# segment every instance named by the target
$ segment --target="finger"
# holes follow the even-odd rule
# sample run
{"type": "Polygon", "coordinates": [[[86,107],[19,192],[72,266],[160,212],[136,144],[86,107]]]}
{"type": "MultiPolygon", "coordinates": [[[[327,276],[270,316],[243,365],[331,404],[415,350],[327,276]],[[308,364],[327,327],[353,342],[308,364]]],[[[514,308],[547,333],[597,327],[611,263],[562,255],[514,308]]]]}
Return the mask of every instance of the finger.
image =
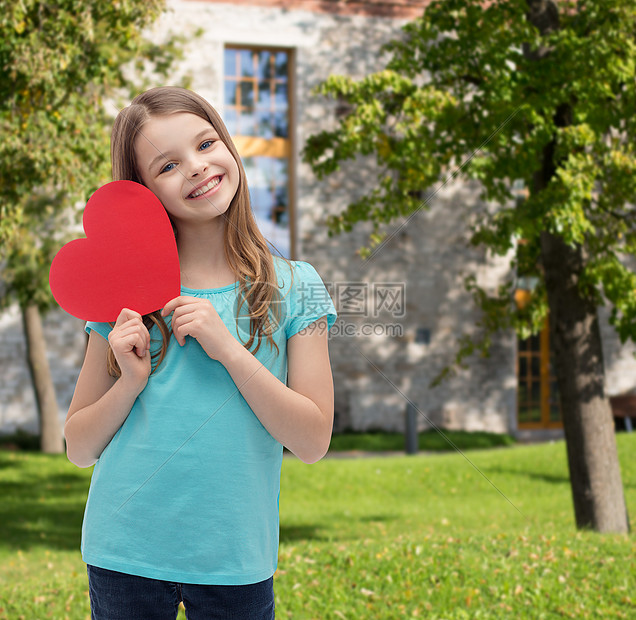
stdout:
{"type": "Polygon", "coordinates": [[[139,357],[144,357],[146,353],[145,340],[139,333],[132,333],[120,339],[116,348],[120,353],[127,354],[133,352],[139,357]]]}
{"type": "Polygon", "coordinates": [[[188,333],[183,333],[182,327],[180,324],[176,324],[173,320],[172,327],[172,331],[179,345],[182,346],[185,344],[185,337],[188,333]]]}
{"type": "Polygon", "coordinates": [[[167,303],[164,307],[161,312],[162,317],[165,317],[175,311],[175,309],[184,303],[184,296],[178,296],[167,303]]]}
{"type": "Polygon", "coordinates": [[[133,319],[126,322],[120,326],[112,329],[108,336],[109,341],[111,341],[133,333],[140,333],[146,341],[148,337],[147,329],[139,319],[133,319]]]}
{"type": "Polygon", "coordinates": [[[161,312],[161,315],[164,317],[173,312],[178,308],[186,305],[199,303],[201,300],[193,297],[187,296],[179,296],[169,301],[164,307],[161,312]]]}
{"type": "Polygon", "coordinates": [[[120,342],[126,350],[130,350],[135,347],[140,351],[149,349],[150,345],[150,338],[148,330],[143,324],[139,324],[136,320],[134,320],[124,324],[121,328],[111,331],[108,339],[110,344],[118,349],[120,348],[120,342]]]}
{"type": "Polygon", "coordinates": [[[117,321],[116,319],[115,327],[121,326],[127,321],[133,319],[137,319],[141,320],[142,316],[138,313],[132,310],[127,308],[123,308],[118,316],[117,321]]]}
{"type": "Polygon", "coordinates": [[[195,317],[194,313],[188,313],[187,315],[181,316],[173,320],[172,325],[172,329],[178,342],[182,347],[185,343],[185,337],[191,334],[191,327],[195,317]]]}
{"type": "Polygon", "coordinates": [[[145,347],[145,341],[139,334],[135,334],[130,336],[125,339],[126,349],[129,352],[133,352],[139,357],[145,357],[147,350],[145,347]]]}
{"type": "Polygon", "coordinates": [[[135,342],[133,349],[137,356],[141,358],[145,357],[149,349],[147,340],[144,334],[138,334],[138,338],[135,342]]]}
{"type": "Polygon", "coordinates": [[[139,330],[139,332],[142,336],[145,344],[144,345],[146,349],[150,349],[151,340],[149,330],[143,322],[141,318],[135,317],[124,323],[121,327],[119,333],[128,333],[129,330],[139,330]]]}
{"type": "Polygon", "coordinates": [[[192,314],[196,313],[197,309],[198,309],[196,304],[187,304],[178,307],[174,310],[171,323],[172,324],[176,322],[177,324],[182,323],[184,318],[192,314]]]}
{"type": "Polygon", "coordinates": [[[149,330],[142,322],[142,331],[141,329],[144,338],[145,346],[146,350],[150,349],[151,340],[149,330]]]}

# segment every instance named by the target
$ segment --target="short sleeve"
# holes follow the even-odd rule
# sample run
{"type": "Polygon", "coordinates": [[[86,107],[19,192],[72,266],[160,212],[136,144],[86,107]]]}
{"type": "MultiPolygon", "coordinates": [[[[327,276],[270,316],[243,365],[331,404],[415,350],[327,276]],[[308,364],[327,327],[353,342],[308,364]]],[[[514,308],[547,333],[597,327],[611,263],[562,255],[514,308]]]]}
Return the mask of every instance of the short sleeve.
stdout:
{"type": "Polygon", "coordinates": [[[107,340],[109,334],[112,329],[111,325],[109,323],[99,322],[94,322],[90,321],[86,323],[85,330],[88,334],[93,330],[100,334],[103,338],[107,340]]]}
{"type": "Polygon", "coordinates": [[[314,267],[307,262],[297,261],[294,264],[294,273],[293,282],[290,293],[289,320],[286,327],[286,334],[288,339],[321,317],[327,316],[328,330],[332,327],[337,317],[336,309],[324,283],[314,267]]]}

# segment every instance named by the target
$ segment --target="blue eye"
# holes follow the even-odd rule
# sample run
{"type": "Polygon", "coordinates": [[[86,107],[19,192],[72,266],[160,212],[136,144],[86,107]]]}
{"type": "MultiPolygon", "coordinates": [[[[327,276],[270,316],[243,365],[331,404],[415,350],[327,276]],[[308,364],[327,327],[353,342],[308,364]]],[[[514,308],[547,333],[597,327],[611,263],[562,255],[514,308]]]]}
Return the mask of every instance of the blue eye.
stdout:
{"type": "Polygon", "coordinates": [[[199,148],[199,150],[203,150],[208,148],[215,142],[212,140],[207,140],[203,142],[199,148]]]}
{"type": "Polygon", "coordinates": [[[172,163],[168,163],[160,172],[160,174],[170,171],[173,169],[171,166],[176,166],[176,164],[172,163]]]}

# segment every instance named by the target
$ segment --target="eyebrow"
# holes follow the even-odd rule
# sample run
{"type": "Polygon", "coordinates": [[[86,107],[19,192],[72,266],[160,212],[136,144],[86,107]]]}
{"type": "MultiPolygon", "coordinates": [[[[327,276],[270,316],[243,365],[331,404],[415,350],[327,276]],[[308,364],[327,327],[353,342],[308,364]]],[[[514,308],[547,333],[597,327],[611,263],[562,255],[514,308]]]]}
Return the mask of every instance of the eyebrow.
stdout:
{"type": "MultiPolygon", "coordinates": [[[[167,153],[159,152],[159,154],[152,160],[148,166],[148,170],[152,170],[157,163],[161,161],[169,161],[170,150],[167,153]]],[[[198,142],[202,137],[211,132],[212,132],[218,136],[218,134],[212,125],[210,127],[203,130],[197,134],[194,138],[194,142],[198,142]]]]}

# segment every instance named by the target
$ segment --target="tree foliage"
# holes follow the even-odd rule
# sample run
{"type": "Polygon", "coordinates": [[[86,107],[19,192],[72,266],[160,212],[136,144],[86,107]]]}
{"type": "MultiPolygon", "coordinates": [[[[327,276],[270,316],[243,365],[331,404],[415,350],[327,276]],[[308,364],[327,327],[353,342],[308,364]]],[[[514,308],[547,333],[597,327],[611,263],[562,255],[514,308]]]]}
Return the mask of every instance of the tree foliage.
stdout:
{"type": "Polygon", "coordinates": [[[90,193],[109,179],[109,130],[120,97],[143,85],[142,77],[150,71],[164,76],[179,53],[179,40],[175,38],[158,44],[146,38],[142,33],[164,10],[164,0],[119,0],[112,2],[97,0],[0,0],[0,7],[0,155],[0,267],[3,277],[3,304],[17,298],[22,307],[34,302],[42,311],[53,304],[48,285],[48,271],[53,253],[60,246],[59,231],[69,225],[68,212],[78,201],[83,205],[90,193]]]}
{"type": "Polygon", "coordinates": [[[316,91],[352,106],[336,128],[310,137],[303,156],[321,178],[340,168],[341,163],[358,155],[373,155],[381,171],[376,188],[328,219],[330,235],[352,230],[359,221],[371,221],[375,228],[361,255],[370,257],[386,242],[386,225],[402,216],[411,216],[423,208],[421,192],[442,180],[449,169],[453,177],[479,179],[482,190],[479,199],[500,205],[494,212],[482,213],[472,231],[472,244],[486,246],[494,255],[512,255],[511,272],[535,272],[540,281],[523,309],[511,304],[515,285],[513,277],[492,296],[469,279],[468,286],[484,311],[482,343],[466,339],[461,342],[460,359],[478,349],[486,352],[493,332],[502,327],[514,327],[524,338],[541,327],[549,309],[538,256],[542,230],[558,235],[570,246],[582,246],[585,264],[579,285],[587,296],[612,305],[611,320],[622,340],[636,340],[636,277],[624,257],[636,254],[636,159],[634,149],[636,134],[636,7],[631,0],[556,2],[445,0],[431,3],[420,18],[404,26],[401,37],[385,47],[391,58],[383,70],[358,80],[332,75],[316,91]],[[558,27],[541,32],[527,15],[540,4],[543,10],[558,11],[558,27]],[[539,163],[550,160],[557,163],[547,186],[538,188],[539,163]],[[530,192],[524,201],[515,200],[512,185],[520,180],[530,192]],[[566,123],[555,122],[563,112],[571,114],[566,123]]]}

